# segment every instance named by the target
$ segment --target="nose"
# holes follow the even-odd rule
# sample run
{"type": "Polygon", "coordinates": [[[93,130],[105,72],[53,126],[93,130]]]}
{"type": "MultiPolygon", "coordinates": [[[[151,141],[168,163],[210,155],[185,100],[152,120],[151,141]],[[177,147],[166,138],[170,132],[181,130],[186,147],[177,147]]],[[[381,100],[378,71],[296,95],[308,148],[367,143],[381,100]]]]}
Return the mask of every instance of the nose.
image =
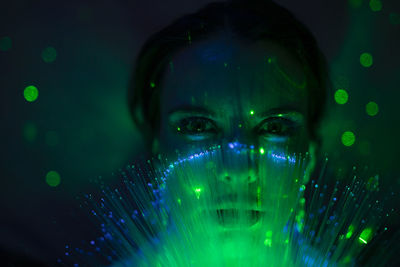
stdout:
{"type": "Polygon", "coordinates": [[[227,184],[241,184],[245,185],[246,184],[250,184],[256,182],[257,178],[256,174],[251,170],[239,172],[237,172],[230,170],[232,171],[226,172],[224,173],[219,176],[220,181],[227,184]]]}

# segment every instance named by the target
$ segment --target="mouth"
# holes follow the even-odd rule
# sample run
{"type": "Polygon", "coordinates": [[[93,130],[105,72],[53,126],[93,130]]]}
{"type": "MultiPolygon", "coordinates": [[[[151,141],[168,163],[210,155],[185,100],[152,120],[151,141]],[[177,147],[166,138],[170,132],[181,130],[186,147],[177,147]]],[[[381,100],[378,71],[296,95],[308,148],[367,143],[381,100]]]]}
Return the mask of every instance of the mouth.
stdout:
{"type": "Polygon", "coordinates": [[[239,228],[243,227],[246,228],[251,227],[260,221],[263,214],[263,211],[251,209],[246,210],[240,209],[235,209],[216,209],[216,220],[218,224],[225,228],[239,228]]]}

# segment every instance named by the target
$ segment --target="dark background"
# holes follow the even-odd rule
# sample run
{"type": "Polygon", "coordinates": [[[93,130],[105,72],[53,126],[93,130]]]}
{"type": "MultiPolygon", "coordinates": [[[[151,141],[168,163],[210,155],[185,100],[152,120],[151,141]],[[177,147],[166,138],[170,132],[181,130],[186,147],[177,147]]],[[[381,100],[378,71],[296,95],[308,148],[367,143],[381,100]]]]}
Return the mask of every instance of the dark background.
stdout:
{"type": "MultiPolygon", "coordinates": [[[[63,253],[65,244],[77,243],[96,234],[89,224],[83,221],[73,203],[77,203],[76,196],[91,189],[89,180],[100,175],[108,179],[110,173],[119,169],[143,152],[142,143],[128,113],[126,93],[135,56],[145,39],[180,15],[191,12],[211,1],[199,0],[34,1],[18,0],[0,3],[0,85],[1,117],[0,245],[4,249],[23,253],[44,261],[54,262],[63,253]],[[37,86],[40,95],[35,102],[26,102],[23,93],[27,85],[37,86]],[[53,188],[46,183],[46,174],[52,170],[60,173],[61,183],[53,188]],[[41,52],[48,47],[56,48],[57,56],[53,62],[44,62],[41,52]]],[[[400,130],[399,108],[400,60],[400,0],[382,0],[382,10],[372,11],[369,0],[337,0],[331,1],[309,0],[279,0],[278,2],[289,9],[310,28],[315,35],[330,64],[334,90],[345,89],[349,95],[349,101],[343,105],[335,104],[331,91],[329,112],[322,128],[324,141],[323,150],[329,153],[331,165],[336,169],[368,165],[370,169],[363,179],[379,174],[380,191],[382,195],[399,192],[400,179],[397,168],[400,130]],[[352,146],[346,147],[340,142],[343,131],[353,131],[357,139],[352,146]],[[379,106],[378,115],[371,117],[365,113],[365,104],[374,100],[379,106]],[[360,55],[365,52],[371,53],[374,61],[372,67],[366,68],[360,65],[360,55]]]]}

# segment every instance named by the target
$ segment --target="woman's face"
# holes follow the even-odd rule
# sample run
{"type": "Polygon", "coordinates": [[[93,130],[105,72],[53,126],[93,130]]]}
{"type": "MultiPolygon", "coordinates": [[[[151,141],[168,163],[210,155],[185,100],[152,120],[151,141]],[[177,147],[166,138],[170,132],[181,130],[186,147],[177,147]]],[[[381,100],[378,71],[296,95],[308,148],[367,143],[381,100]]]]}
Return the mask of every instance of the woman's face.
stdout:
{"type": "Polygon", "coordinates": [[[215,38],[194,44],[175,55],[167,68],[162,84],[160,101],[161,109],[161,125],[157,152],[171,156],[175,155],[177,149],[181,152],[194,152],[209,145],[235,141],[266,149],[277,147],[285,148],[290,152],[307,152],[310,142],[307,127],[307,110],[308,100],[306,78],[301,64],[285,50],[274,43],[265,41],[247,44],[221,38],[215,38]]]}
{"type": "MultiPolygon", "coordinates": [[[[308,101],[306,77],[302,67],[298,60],[285,50],[272,42],[265,41],[249,44],[221,38],[215,38],[194,44],[175,55],[167,68],[163,81],[160,99],[161,111],[161,121],[157,152],[166,155],[170,160],[176,158],[176,149],[184,155],[198,152],[213,145],[222,145],[237,142],[252,147],[263,154],[278,155],[275,159],[290,159],[285,155],[308,152],[310,139],[306,125],[308,116],[307,111],[308,101]]],[[[305,182],[300,169],[289,169],[283,164],[274,163],[268,167],[267,175],[261,177],[255,169],[242,170],[235,163],[232,169],[217,165],[214,178],[210,175],[207,179],[195,177],[201,175],[195,171],[192,183],[197,188],[207,188],[216,192],[197,189],[197,193],[201,192],[209,196],[216,195],[216,199],[225,199],[223,205],[218,206],[219,211],[228,205],[230,209],[250,209],[262,212],[271,218],[278,213],[271,211],[271,206],[280,206],[280,222],[274,224],[280,227],[286,223],[296,203],[300,186],[305,182]],[[237,197],[230,197],[238,193],[244,195],[245,203],[237,203],[237,197]],[[255,203],[248,203],[251,198],[255,203]]],[[[194,203],[199,198],[198,194],[193,194],[186,178],[173,184],[177,194],[187,194],[187,199],[193,198],[194,203]]],[[[208,209],[202,206],[198,209],[208,209]]]]}

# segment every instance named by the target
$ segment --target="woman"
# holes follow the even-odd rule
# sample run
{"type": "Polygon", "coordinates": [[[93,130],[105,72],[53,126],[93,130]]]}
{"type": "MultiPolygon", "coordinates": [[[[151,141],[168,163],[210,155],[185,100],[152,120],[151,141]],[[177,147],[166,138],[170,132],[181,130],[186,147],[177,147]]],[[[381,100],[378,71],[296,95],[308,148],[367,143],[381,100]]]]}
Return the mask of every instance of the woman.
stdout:
{"type": "MultiPolygon", "coordinates": [[[[287,171],[289,164],[282,167],[270,166],[269,172],[280,178],[280,182],[273,185],[271,178],[265,177],[248,165],[238,171],[235,164],[216,169],[215,178],[190,178],[190,183],[198,185],[195,189],[197,199],[205,187],[213,188],[208,196],[212,200],[202,206],[215,204],[212,199],[224,199],[223,206],[217,205],[218,222],[223,225],[224,233],[233,227],[226,222],[242,209],[237,202],[238,194],[255,200],[246,207],[261,203],[260,209],[251,208],[252,214],[265,213],[271,205],[280,206],[279,219],[274,212],[265,217],[276,215],[274,220],[265,219],[267,225],[274,225],[274,231],[284,227],[297,203],[299,188],[307,182],[315,164],[316,153],[319,143],[318,127],[323,115],[326,95],[330,85],[325,60],[312,34],[287,10],[271,1],[263,0],[232,1],[212,3],[194,13],[182,17],[151,37],[144,45],[137,59],[134,75],[129,93],[129,102],[133,118],[145,141],[148,149],[155,155],[159,154],[166,155],[169,160],[174,160],[179,155],[198,153],[212,145],[243,144],[263,154],[267,151],[272,155],[307,155],[311,158],[299,170],[287,171]]],[[[189,181],[181,178],[166,186],[174,188],[173,196],[181,202],[189,181]]],[[[196,222],[203,217],[193,215],[190,222],[196,222]]],[[[195,203],[187,194],[187,202],[195,203]]],[[[199,204],[190,204],[192,210],[199,204]]],[[[256,164],[261,165],[261,161],[257,160],[256,164]]],[[[222,158],[227,157],[223,151],[222,158]]]]}

